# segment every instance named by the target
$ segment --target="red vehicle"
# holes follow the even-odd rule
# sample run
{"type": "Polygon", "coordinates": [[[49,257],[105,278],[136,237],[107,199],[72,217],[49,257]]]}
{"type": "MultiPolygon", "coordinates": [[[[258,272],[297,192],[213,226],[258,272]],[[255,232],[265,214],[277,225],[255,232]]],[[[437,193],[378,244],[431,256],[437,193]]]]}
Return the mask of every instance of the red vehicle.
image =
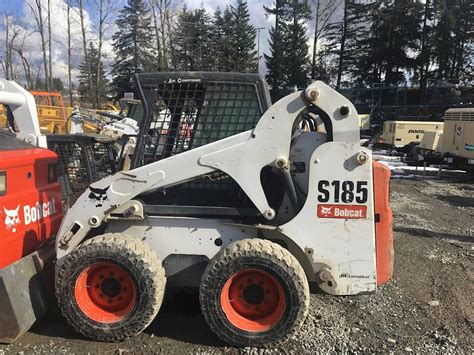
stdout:
{"type": "Polygon", "coordinates": [[[55,235],[60,225],[62,214],[60,187],[57,177],[57,157],[55,153],[43,148],[34,147],[17,139],[8,133],[0,131],[0,270],[12,263],[33,252],[55,235]]]}
{"type": "Polygon", "coordinates": [[[47,139],[40,133],[33,97],[15,83],[0,79],[0,103],[9,105],[9,111],[19,129],[16,135],[0,128],[0,343],[11,343],[31,327],[34,322],[46,312],[48,295],[46,289],[45,276],[48,270],[54,271],[54,243],[49,243],[57,234],[63,215],[61,195],[57,174],[58,157],[55,153],[45,148],[47,139]]]}
{"type": "Polygon", "coordinates": [[[57,180],[57,155],[47,149],[32,146],[19,140],[8,132],[0,130],[0,301],[0,342],[11,343],[20,336],[40,317],[46,312],[48,294],[45,289],[47,270],[53,271],[54,243],[48,243],[57,233],[63,216],[60,186],[57,180]]]}

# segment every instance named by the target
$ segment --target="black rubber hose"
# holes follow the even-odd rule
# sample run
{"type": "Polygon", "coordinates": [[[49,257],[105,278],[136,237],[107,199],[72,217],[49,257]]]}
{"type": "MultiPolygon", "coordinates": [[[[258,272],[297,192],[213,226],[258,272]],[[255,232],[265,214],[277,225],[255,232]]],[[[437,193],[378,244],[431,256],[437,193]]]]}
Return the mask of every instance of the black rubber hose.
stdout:
{"type": "Polygon", "coordinates": [[[290,169],[284,168],[280,169],[280,170],[283,176],[285,188],[290,200],[290,202],[294,210],[294,211],[298,211],[299,203],[299,199],[290,173],[290,169]]]}

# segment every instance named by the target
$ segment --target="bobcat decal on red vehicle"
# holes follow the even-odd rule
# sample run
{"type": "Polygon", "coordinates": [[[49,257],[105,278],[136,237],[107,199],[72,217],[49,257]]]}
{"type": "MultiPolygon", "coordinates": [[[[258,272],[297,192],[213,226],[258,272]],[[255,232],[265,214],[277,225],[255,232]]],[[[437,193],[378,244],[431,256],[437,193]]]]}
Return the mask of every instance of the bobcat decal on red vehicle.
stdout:
{"type": "Polygon", "coordinates": [[[22,219],[19,215],[20,213],[20,204],[18,204],[16,208],[12,209],[8,209],[4,206],[3,209],[5,215],[4,222],[6,230],[10,231],[14,233],[17,231],[17,227],[23,222],[25,226],[35,222],[40,221],[49,216],[52,216],[56,214],[56,201],[54,197],[49,201],[43,203],[37,202],[33,205],[25,204],[22,209],[23,213],[22,219]]]}
{"type": "Polygon", "coordinates": [[[16,226],[21,223],[21,221],[18,214],[19,214],[19,209],[20,205],[19,205],[14,209],[10,209],[12,210],[6,209],[4,206],[3,208],[5,215],[4,224],[5,222],[6,230],[14,232],[16,232],[16,226]]]}

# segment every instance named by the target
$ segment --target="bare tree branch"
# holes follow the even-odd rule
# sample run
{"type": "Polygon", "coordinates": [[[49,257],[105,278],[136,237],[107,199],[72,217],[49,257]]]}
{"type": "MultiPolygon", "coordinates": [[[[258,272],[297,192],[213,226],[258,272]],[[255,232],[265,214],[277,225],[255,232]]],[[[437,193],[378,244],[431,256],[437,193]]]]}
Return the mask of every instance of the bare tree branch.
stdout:
{"type": "Polygon", "coordinates": [[[34,0],[36,7],[36,13],[34,7],[28,1],[27,3],[31,11],[37,25],[39,33],[40,33],[43,58],[44,74],[45,78],[45,82],[47,86],[47,90],[49,91],[51,90],[49,77],[48,66],[47,54],[45,37],[45,33],[43,15],[43,8],[41,0],[34,0]]]}

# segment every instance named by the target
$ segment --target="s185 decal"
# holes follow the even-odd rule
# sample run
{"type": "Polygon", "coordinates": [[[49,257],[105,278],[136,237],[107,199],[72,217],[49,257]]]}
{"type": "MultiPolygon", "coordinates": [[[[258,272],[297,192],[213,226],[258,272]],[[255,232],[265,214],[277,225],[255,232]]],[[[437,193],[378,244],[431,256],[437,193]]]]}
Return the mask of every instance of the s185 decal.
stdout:
{"type": "Polygon", "coordinates": [[[320,180],[318,183],[318,201],[324,203],[329,202],[333,202],[337,203],[341,202],[346,203],[351,203],[355,202],[359,204],[363,204],[367,202],[368,198],[368,191],[367,187],[368,183],[367,181],[353,181],[349,180],[345,181],[334,180],[331,182],[327,180],[320,180]]]}

